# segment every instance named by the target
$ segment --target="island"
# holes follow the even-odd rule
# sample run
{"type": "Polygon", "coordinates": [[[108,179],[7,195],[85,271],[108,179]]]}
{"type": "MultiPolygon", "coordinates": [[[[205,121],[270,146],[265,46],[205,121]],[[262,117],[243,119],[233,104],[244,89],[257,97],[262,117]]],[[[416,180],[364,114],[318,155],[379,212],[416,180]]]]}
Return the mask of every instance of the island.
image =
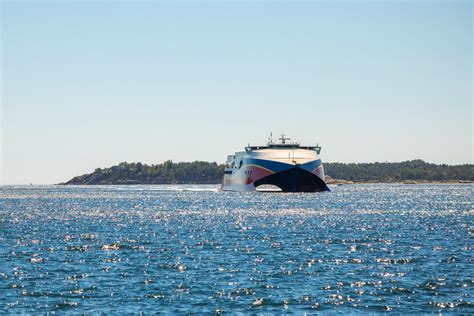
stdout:
{"type": "MultiPolygon", "coordinates": [[[[109,168],[97,168],[94,172],[75,177],[60,185],[111,185],[144,184],[220,184],[224,173],[224,164],[219,164],[215,162],[196,161],[192,162],[174,162],[169,160],[159,164],[130,163],[124,162],[109,168]]],[[[403,162],[348,163],[324,163],[328,184],[343,184],[368,182],[379,183],[383,182],[390,183],[396,182],[411,183],[438,182],[452,182],[461,183],[474,181],[474,164],[454,165],[440,165],[429,163],[422,160],[412,160],[403,162]]]]}

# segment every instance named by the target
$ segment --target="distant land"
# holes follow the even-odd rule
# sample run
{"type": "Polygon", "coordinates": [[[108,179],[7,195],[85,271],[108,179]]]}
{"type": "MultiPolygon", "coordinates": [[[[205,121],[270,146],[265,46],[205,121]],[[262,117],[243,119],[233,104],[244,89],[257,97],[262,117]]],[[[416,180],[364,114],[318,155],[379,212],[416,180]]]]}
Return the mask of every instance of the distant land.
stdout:
{"type": "MultiPolygon", "coordinates": [[[[193,162],[178,162],[166,161],[160,164],[149,165],[140,163],[131,163],[123,162],[118,165],[107,168],[98,168],[92,173],[75,177],[60,185],[115,185],[138,184],[216,184],[221,183],[224,171],[224,164],[219,164],[212,162],[197,161],[193,162]]],[[[426,162],[422,160],[412,160],[403,162],[349,163],[324,163],[325,172],[328,177],[327,182],[331,184],[340,184],[358,182],[403,182],[407,183],[430,182],[474,182],[474,164],[454,165],[439,165],[426,162]]]]}

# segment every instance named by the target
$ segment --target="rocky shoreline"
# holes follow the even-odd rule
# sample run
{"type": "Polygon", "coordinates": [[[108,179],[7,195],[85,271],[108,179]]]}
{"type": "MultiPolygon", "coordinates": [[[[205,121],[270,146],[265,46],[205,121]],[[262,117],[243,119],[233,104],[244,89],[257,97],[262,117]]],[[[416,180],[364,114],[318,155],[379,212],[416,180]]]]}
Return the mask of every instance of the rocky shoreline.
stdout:
{"type": "Polygon", "coordinates": [[[474,181],[464,180],[445,180],[441,181],[431,180],[375,180],[359,181],[355,181],[339,179],[335,179],[327,175],[325,181],[329,185],[334,185],[357,184],[382,184],[380,183],[393,184],[397,183],[402,184],[473,184],[474,181]]]}

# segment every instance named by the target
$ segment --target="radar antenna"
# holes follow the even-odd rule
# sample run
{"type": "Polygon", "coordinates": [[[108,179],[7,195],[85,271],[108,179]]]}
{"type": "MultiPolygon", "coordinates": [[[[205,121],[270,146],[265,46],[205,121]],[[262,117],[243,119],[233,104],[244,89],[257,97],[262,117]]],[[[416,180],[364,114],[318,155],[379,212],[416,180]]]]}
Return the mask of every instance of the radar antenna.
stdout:
{"type": "Polygon", "coordinates": [[[317,154],[319,155],[321,151],[322,147],[318,145],[320,144],[318,142],[314,148],[317,154]]]}
{"type": "Polygon", "coordinates": [[[290,138],[286,138],[284,134],[281,134],[281,137],[278,139],[281,140],[281,143],[284,144],[286,143],[286,140],[290,140],[290,138]]]}

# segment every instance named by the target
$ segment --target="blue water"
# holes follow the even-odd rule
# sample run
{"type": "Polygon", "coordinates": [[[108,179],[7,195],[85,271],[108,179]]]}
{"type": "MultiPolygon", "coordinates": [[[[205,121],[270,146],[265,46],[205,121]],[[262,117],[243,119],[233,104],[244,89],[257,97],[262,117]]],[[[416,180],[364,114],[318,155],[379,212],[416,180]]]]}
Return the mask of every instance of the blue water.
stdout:
{"type": "Polygon", "coordinates": [[[267,313],[337,312],[374,313],[390,311],[399,313],[474,312],[473,225],[473,185],[360,185],[332,186],[333,192],[307,194],[218,192],[215,186],[0,186],[0,312],[16,313],[75,312],[123,312],[213,313],[220,312],[267,313]]]}

